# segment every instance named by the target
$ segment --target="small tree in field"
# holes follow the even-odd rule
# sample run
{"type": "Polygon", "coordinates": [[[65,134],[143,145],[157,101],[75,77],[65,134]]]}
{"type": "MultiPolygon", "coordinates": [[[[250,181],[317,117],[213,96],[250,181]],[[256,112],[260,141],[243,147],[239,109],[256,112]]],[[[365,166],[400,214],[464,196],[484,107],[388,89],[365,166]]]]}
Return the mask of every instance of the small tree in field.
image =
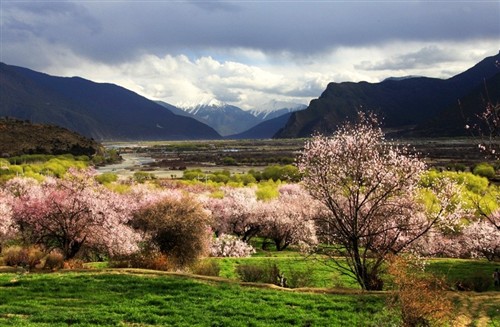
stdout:
{"type": "Polygon", "coordinates": [[[157,248],[161,253],[165,254],[172,263],[180,268],[194,263],[199,257],[208,253],[209,249],[211,234],[209,215],[203,209],[199,203],[190,198],[186,197],[178,199],[168,197],[146,206],[135,213],[131,225],[136,229],[142,232],[152,248],[157,248]]]}
{"type": "Polygon", "coordinates": [[[310,194],[327,208],[327,215],[317,220],[317,234],[322,245],[317,246],[316,251],[326,254],[338,264],[339,269],[355,277],[362,289],[379,289],[383,286],[379,276],[382,264],[387,254],[400,252],[428,231],[446,215],[450,202],[444,202],[439,197],[432,210],[428,210],[417,200],[419,194],[418,183],[425,166],[423,162],[414,156],[406,154],[406,150],[386,143],[382,132],[375,117],[360,113],[360,121],[354,124],[346,123],[332,137],[316,136],[306,144],[298,162],[300,171],[304,176],[303,181],[310,194]],[[334,260],[340,255],[344,254],[348,268],[334,260]]]}

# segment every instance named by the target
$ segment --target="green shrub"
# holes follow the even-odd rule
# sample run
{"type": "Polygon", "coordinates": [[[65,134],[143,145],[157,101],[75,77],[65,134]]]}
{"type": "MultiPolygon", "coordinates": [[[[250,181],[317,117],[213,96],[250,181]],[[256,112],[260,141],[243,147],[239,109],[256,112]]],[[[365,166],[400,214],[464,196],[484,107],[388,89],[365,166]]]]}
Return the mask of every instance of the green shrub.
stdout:
{"type": "Polygon", "coordinates": [[[261,183],[258,185],[258,189],[256,191],[256,196],[258,200],[267,201],[279,197],[278,184],[266,182],[267,183],[261,183]]]}
{"type": "Polygon", "coordinates": [[[487,163],[480,163],[473,168],[473,173],[476,175],[490,179],[494,177],[495,175],[495,171],[494,167],[487,163]]]}
{"type": "Polygon", "coordinates": [[[203,260],[205,261],[200,261],[191,268],[193,274],[201,275],[206,276],[219,276],[221,268],[219,262],[215,260],[203,260]]]}
{"type": "Polygon", "coordinates": [[[235,166],[237,165],[237,161],[232,157],[224,157],[223,159],[222,157],[222,162],[224,165],[231,166],[235,166]]]}
{"type": "Polygon", "coordinates": [[[156,179],[156,177],[154,174],[146,172],[140,171],[139,172],[135,172],[133,176],[134,181],[138,182],[139,183],[143,183],[147,181],[156,179]]]}
{"type": "Polygon", "coordinates": [[[100,183],[101,184],[106,184],[110,183],[115,182],[118,180],[118,175],[114,173],[108,172],[104,173],[103,173],[95,177],[96,181],[100,183]]]}
{"type": "Polygon", "coordinates": [[[236,267],[236,272],[238,275],[241,281],[246,282],[268,282],[264,280],[266,275],[266,269],[264,266],[260,266],[248,264],[241,264],[236,267]]]}
{"type": "Polygon", "coordinates": [[[313,275],[313,270],[309,267],[304,270],[301,270],[294,268],[290,270],[285,274],[286,278],[287,287],[294,288],[310,287],[314,284],[313,275]]]}
{"type": "Polygon", "coordinates": [[[284,287],[287,287],[287,283],[284,275],[276,264],[264,266],[253,265],[249,264],[241,264],[236,267],[236,271],[241,281],[245,282],[264,283],[272,284],[284,287]]]}
{"type": "Polygon", "coordinates": [[[492,283],[491,281],[492,279],[490,275],[486,273],[482,272],[476,272],[469,276],[463,278],[456,282],[455,287],[458,289],[456,290],[467,291],[484,292],[488,290],[492,283]]]}

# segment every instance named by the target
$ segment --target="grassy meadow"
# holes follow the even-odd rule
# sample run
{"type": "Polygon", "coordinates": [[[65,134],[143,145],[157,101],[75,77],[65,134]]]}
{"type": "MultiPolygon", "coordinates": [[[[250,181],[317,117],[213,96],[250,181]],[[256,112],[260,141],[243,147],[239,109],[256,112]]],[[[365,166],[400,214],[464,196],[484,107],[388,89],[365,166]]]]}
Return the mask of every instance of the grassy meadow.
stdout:
{"type": "Polygon", "coordinates": [[[206,326],[378,326],[368,322],[382,321],[388,318],[383,315],[384,300],[382,296],[370,294],[318,294],[246,287],[231,283],[205,281],[162,274],[144,275],[128,273],[97,272],[34,274],[20,276],[13,274],[0,274],[0,325],[7,326],[206,326]]]}
{"type": "MultiPolygon", "coordinates": [[[[316,261],[306,261],[291,250],[282,253],[270,252],[268,256],[261,252],[250,258],[231,258],[209,259],[219,261],[220,277],[205,277],[187,274],[134,269],[108,269],[104,263],[89,265],[92,269],[73,271],[18,273],[8,272],[0,273],[0,326],[332,326],[399,326],[398,314],[387,305],[386,298],[389,292],[363,292],[348,278],[316,261]],[[304,270],[313,276],[310,288],[286,289],[277,286],[238,282],[236,267],[240,264],[267,265],[276,264],[286,274],[293,270],[304,270]]],[[[491,284],[486,292],[465,292],[451,291],[447,293],[454,303],[453,319],[449,326],[500,326],[500,294],[491,284]]],[[[490,276],[496,264],[482,260],[434,259],[429,262],[427,270],[444,277],[451,286],[458,280],[477,278],[479,271],[484,276],[490,276]]]]}

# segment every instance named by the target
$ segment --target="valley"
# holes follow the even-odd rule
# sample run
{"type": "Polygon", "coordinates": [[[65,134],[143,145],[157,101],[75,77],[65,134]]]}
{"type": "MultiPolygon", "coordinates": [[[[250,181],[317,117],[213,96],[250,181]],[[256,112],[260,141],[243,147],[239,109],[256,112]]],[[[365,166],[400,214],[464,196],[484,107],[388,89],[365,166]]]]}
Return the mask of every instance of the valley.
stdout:
{"type": "MultiPolygon", "coordinates": [[[[207,173],[228,170],[232,173],[245,173],[251,170],[261,170],[270,165],[278,165],[293,164],[303,147],[307,139],[268,139],[266,140],[218,140],[196,141],[165,141],[143,142],[105,142],[104,147],[118,150],[123,158],[123,162],[98,168],[98,172],[112,172],[120,176],[127,177],[138,171],[150,172],[159,178],[181,178],[185,169],[199,169],[207,173]]],[[[490,161],[478,149],[476,139],[463,137],[461,138],[421,138],[394,140],[394,144],[405,145],[412,153],[416,153],[425,160],[429,166],[439,169],[466,170],[483,161],[490,161]]]]}

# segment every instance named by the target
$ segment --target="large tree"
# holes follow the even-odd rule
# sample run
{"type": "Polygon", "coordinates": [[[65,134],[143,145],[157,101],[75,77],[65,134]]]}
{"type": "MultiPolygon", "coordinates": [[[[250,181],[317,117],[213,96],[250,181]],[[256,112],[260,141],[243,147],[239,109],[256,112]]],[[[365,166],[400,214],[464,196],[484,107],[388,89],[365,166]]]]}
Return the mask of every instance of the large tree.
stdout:
{"type": "Polygon", "coordinates": [[[332,137],[316,136],[306,143],[305,147],[298,160],[299,169],[304,174],[303,183],[313,197],[320,201],[327,209],[327,213],[317,220],[317,234],[321,243],[316,247],[316,251],[327,255],[337,263],[339,268],[355,277],[362,289],[379,289],[383,286],[379,274],[387,254],[402,251],[440,222],[447,223],[442,219],[446,217],[452,220],[455,216],[446,214],[454,209],[448,193],[453,193],[453,185],[444,183],[439,186],[447,192],[431,199],[427,206],[418,200],[420,193],[418,184],[425,167],[424,163],[415,156],[408,154],[406,149],[391,144],[385,141],[383,132],[374,116],[360,113],[358,123],[344,123],[332,137]],[[347,263],[347,267],[336,259],[339,255],[343,255],[347,263]]]}

